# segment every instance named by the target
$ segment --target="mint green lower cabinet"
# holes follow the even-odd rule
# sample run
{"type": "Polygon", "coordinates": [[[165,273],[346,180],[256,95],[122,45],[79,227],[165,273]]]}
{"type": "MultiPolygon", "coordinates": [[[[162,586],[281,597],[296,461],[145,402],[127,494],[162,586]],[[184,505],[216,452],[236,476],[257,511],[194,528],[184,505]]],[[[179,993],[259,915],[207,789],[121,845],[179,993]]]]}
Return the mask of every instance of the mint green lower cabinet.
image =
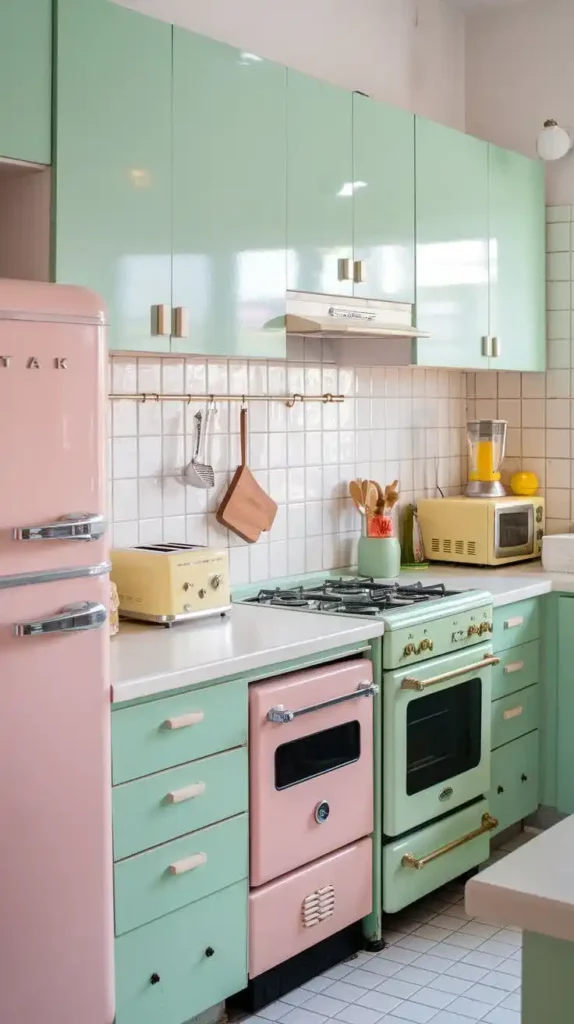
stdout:
{"type": "Polygon", "coordinates": [[[540,640],[535,640],[499,652],[500,663],[492,668],[492,701],[497,700],[540,681],[541,661],[540,640]]]}
{"type": "Polygon", "coordinates": [[[541,636],[541,613],[540,602],[538,598],[534,598],[499,607],[494,609],[493,644],[496,653],[531,641],[541,636]]]}
{"type": "Polygon", "coordinates": [[[242,814],[120,862],[114,867],[115,921],[116,934],[120,935],[229,886],[248,877],[248,814],[242,814]]]}
{"type": "Polygon", "coordinates": [[[54,275],[57,282],[84,285],[100,295],[109,311],[109,346],[114,349],[168,352],[171,338],[154,334],[152,306],[171,303],[171,182],[172,26],[104,0],[56,0],[55,125],[53,233],[54,237],[54,275]]]}
{"type": "Polygon", "coordinates": [[[119,860],[245,811],[248,806],[248,763],[246,747],[242,747],[112,788],[114,861],[119,860]]]}
{"type": "Polygon", "coordinates": [[[353,98],[350,92],[290,69],[288,73],[287,138],[287,208],[288,286],[290,290],[348,296],[353,295],[353,201],[356,188],[353,166],[353,98]]]}
{"type": "Polygon", "coordinates": [[[353,197],[353,218],[354,260],[362,263],[362,280],[354,282],[354,295],[358,297],[413,303],[415,290],[414,240],[415,236],[415,191],[414,116],[408,112],[390,107],[355,92],[353,96],[353,179],[355,186],[353,197]]]}
{"type": "Polygon", "coordinates": [[[149,775],[153,773],[247,743],[248,722],[247,683],[243,678],[192,690],[156,700],[150,700],[129,708],[119,708],[112,713],[112,775],[114,785],[149,775]]]}
{"type": "Polygon", "coordinates": [[[574,813],[574,597],[560,595],[558,602],[558,666],[556,773],[556,803],[558,811],[569,814],[574,813]]]}
{"type": "Polygon", "coordinates": [[[490,367],[499,370],[543,371],[546,367],[545,226],[545,185],[544,166],[542,162],[489,144],[490,324],[489,334],[498,339],[498,357],[494,351],[490,367]]]}
{"type": "Polygon", "coordinates": [[[416,117],[416,243],[417,276],[416,306],[417,326],[432,335],[415,343],[414,358],[418,365],[488,369],[489,359],[483,352],[482,338],[488,334],[489,314],[488,213],[488,144],[473,137],[427,120],[416,117]]]}
{"type": "MultiPolygon", "coordinates": [[[[521,1024],[571,1024],[573,1017],[574,991],[574,943],[531,932],[523,932],[522,953],[521,1024]]],[[[552,865],[548,864],[548,870],[552,871],[552,865]]]]}
{"type": "Polygon", "coordinates": [[[52,27],[52,0],[5,0],[0,7],[0,157],[43,164],[51,163],[52,80],[51,75],[52,27]]]}
{"type": "Polygon", "coordinates": [[[540,724],[540,687],[536,684],[492,702],[491,707],[491,744],[494,749],[512,741],[538,728],[540,724]]]}
{"type": "Polygon", "coordinates": [[[428,863],[420,870],[402,863],[404,856],[411,854],[416,858],[422,858],[480,828],[483,816],[490,810],[487,800],[482,800],[407,836],[383,845],[383,910],[388,913],[394,913],[486,861],[489,855],[489,841],[492,833],[488,832],[452,849],[428,863]]]}
{"type": "Polygon", "coordinates": [[[115,942],[116,982],[116,1024],[180,1024],[244,988],[247,983],[247,938],[248,882],[244,880],[120,937],[115,942]]]}
{"type": "Polygon", "coordinates": [[[173,50],[173,307],[185,307],[190,315],[188,336],[172,338],[172,351],[218,355],[271,358],[285,358],[286,222],[286,68],[207,38],[174,27],[173,50]]]}
{"type": "Polygon", "coordinates": [[[539,772],[539,759],[540,733],[536,730],[493,751],[491,758],[491,790],[489,796],[489,805],[491,813],[499,822],[498,832],[532,814],[538,808],[540,783],[539,772]]]}

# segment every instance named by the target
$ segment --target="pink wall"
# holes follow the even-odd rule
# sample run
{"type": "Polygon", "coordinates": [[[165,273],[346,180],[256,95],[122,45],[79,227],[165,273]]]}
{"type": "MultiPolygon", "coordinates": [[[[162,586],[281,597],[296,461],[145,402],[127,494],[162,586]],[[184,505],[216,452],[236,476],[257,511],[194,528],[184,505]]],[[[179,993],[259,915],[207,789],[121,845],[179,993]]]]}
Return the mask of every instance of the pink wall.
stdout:
{"type": "MultiPolygon", "coordinates": [[[[466,127],[469,132],[531,156],[535,156],[535,142],[539,129],[546,118],[554,117],[566,127],[574,127],[574,3],[570,0],[529,0],[508,7],[474,13],[468,16],[466,35],[466,127]]],[[[559,205],[574,203],[574,154],[547,167],[547,203],[559,205]]]]}

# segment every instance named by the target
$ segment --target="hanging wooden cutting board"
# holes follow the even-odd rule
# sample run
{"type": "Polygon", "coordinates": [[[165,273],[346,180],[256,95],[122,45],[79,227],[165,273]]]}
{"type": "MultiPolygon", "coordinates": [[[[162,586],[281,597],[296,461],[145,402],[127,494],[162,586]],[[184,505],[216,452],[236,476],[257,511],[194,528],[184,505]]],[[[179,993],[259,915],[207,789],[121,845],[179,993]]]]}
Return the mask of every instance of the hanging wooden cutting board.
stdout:
{"type": "Polygon", "coordinates": [[[241,462],[236,470],[232,481],[216,514],[217,521],[248,542],[254,543],[258,540],[261,532],[268,531],[273,524],[277,511],[277,505],[261,487],[247,465],[247,409],[242,407],[240,416],[241,462]]]}

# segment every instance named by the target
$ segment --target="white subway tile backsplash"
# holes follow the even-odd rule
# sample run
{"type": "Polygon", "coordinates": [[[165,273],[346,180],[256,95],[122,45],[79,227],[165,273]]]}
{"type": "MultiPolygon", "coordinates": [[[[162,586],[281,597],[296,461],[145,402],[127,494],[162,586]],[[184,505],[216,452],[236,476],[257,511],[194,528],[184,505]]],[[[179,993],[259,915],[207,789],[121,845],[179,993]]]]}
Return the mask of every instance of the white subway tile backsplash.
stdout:
{"type": "Polygon", "coordinates": [[[570,253],[570,224],[567,222],[556,222],[547,224],[546,243],[547,253],[562,252],[570,253]]]}

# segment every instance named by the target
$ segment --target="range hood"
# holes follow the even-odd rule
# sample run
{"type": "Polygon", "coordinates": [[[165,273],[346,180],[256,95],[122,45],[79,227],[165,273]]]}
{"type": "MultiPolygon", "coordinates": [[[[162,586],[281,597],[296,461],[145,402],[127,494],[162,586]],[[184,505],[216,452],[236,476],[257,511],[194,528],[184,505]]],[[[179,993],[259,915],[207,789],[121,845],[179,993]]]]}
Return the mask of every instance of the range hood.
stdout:
{"type": "Polygon", "coordinates": [[[374,300],[363,300],[335,296],[310,294],[299,292],[287,292],[287,302],[285,326],[287,334],[303,336],[312,335],[333,338],[343,338],[351,335],[366,338],[403,338],[412,339],[429,337],[428,333],[423,332],[412,326],[412,304],[374,300]]]}

